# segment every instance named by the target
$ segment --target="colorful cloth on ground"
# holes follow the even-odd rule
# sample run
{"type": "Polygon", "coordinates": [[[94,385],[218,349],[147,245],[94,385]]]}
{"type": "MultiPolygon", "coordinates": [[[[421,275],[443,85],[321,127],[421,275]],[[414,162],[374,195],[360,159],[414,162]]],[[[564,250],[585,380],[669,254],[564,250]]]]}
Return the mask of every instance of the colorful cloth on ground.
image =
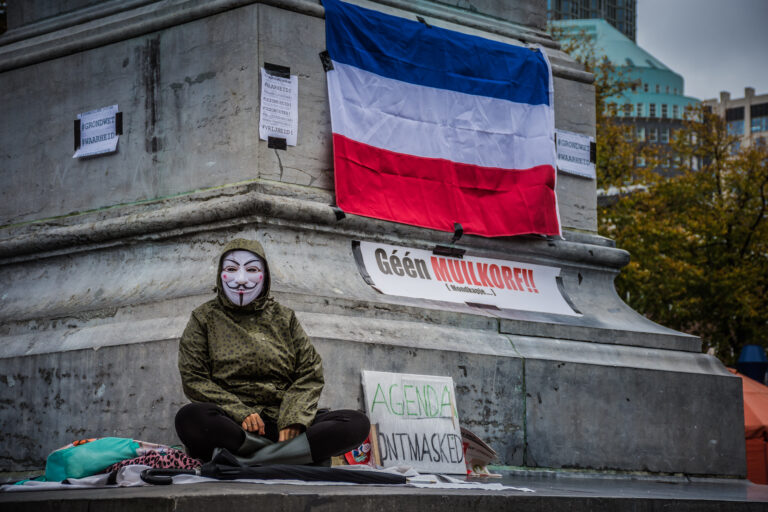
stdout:
{"type": "Polygon", "coordinates": [[[166,450],[156,451],[152,451],[140,456],[113,464],[103,471],[107,473],[129,465],[145,465],[153,468],[166,469],[174,468],[177,469],[192,469],[202,466],[202,461],[189,456],[180,450],[170,448],[166,450]]]}
{"type": "Polygon", "coordinates": [[[112,437],[79,440],[53,451],[47,458],[45,468],[44,481],[62,481],[68,478],[81,478],[102,472],[108,467],[120,461],[140,456],[152,451],[162,451],[170,449],[168,446],[131,439],[112,437]]]}
{"type": "Polygon", "coordinates": [[[548,60],[542,49],[516,46],[455,32],[333,0],[323,0],[326,17],[326,42],[333,66],[327,74],[334,147],[334,167],[338,207],[346,212],[452,232],[458,221],[466,233],[487,236],[500,236],[533,233],[558,236],[560,229],[555,192],[556,164],[552,76],[548,60]]]}
{"type": "Polygon", "coordinates": [[[218,405],[239,425],[249,414],[256,413],[276,421],[280,430],[294,423],[308,427],[315,418],[318,400],[324,385],[322,361],[292,310],[277,303],[269,294],[271,281],[268,261],[260,244],[255,241],[235,239],[224,247],[222,256],[230,250],[241,249],[250,251],[265,259],[264,291],[260,297],[245,306],[235,305],[223,294],[221,280],[221,258],[216,273],[218,297],[194,309],[180,341],[178,363],[184,392],[189,399],[198,402],[209,402],[218,405]]]}

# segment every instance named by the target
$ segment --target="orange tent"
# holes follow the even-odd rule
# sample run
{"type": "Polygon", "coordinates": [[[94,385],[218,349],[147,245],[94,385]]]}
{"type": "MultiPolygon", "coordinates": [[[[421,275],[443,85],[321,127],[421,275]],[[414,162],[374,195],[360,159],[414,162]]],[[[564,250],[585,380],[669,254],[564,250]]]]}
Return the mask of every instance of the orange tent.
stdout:
{"type": "Polygon", "coordinates": [[[729,367],[729,371],[742,378],[744,410],[747,469],[747,478],[754,483],[763,484],[768,484],[768,435],[768,387],[740,373],[729,367]]]}

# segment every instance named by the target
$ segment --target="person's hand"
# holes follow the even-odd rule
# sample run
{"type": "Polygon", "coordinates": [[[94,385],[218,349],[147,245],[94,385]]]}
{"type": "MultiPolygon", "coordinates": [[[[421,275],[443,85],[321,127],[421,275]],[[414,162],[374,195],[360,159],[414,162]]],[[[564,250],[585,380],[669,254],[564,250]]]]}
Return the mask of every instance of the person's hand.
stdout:
{"type": "Polygon", "coordinates": [[[241,426],[245,430],[251,432],[255,432],[262,436],[265,435],[265,427],[264,423],[262,419],[258,413],[253,413],[244,419],[241,426]]]}
{"type": "Polygon", "coordinates": [[[278,442],[287,441],[296,437],[301,433],[301,429],[299,425],[290,425],[279,432],[279,437],[278,442]]]}

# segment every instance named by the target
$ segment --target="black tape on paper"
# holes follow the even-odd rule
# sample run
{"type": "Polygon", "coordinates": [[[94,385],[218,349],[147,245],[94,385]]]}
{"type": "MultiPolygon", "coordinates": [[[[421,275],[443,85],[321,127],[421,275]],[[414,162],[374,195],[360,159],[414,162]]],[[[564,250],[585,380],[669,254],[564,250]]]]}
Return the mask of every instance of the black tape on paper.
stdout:
{"type": "Polygon", "coordinates": [[[330,206],[334,212],[337,221],[339,221],[345,218],[345,214],[338,206],[334,205],[330,205],[330,206]]]}
{"type": "Polygon", "coordinates": [[[455,257],[453,258],[463,259],[463,257],[466,252],[466,250],[448,246],[442,245],[438,245],[433,248],[432,254],[436,255],[443,256],[455,257]]]}
{"type": "Polygon", "coordinates": [[[282,66],[265,62],[264,64],[264,68],[267,73],[273,76],[284,78],[290,78],[290,67],[282,66]]]}
{"type": "Polygon", "coordinates": [[[81,134],[81,120],[77,118],[74,122],[74,151],[78,150],[80,146],[81,134]]]}
{"type": "Polygon", "coordinates": [[[360,241],[354,240],[352,242],[352,247],[354,258],[361,276],[368,285],[370,285],[380,293],[382,293],[374,287],[375,283],[374,282],[366,270],[360,247],[360,241]]]}
{"type": "Polygon", "coordinates": [[[468,306],[482,309],[495,310],[500,310],[500,308],[494,305],[488,304],[469,302],[465,302],[468,306]]]}
{"type": "Polygon", "coordinates": [[[466,252],[464,249],[460,249],[452,246],[463,236],[463,226],[457,222],[454,225],[454,233],[450,245],[438,245],[434,247],[433,254],[458,258],[461,260],[466,252]]]}
{"type": "Polygon", "coordinates": [[[559,291],[563,298],[573,311],[578,314],[582,314],[580,310],[577,308],[565,289],[562,276],[556,276],[556,283],[559,291]]]}
{"type": "Polygon", "coordinates": [[[321,52],[320,51],[319,56],[325,72],[327,72],[334,69],[333,63],[327,50],[325,50],[321,52]]]}
{"type": "Polygon", "coordinates": [[[454,223],[454,235],[451,241],[451,245],[455,244],[463,235],[463,226],[459,223],[454,223]]]}
{"type": "Polygon", "coordinates": [[[283,138],[268,136],[268,148],[283,150],[287,150],[287,139],[283,138]]]}
{"type": "Polygon", "coordinates": [[[596,143],[594,142],[590,142],[590,162],[592,163],[596,163],[596,143]]]}

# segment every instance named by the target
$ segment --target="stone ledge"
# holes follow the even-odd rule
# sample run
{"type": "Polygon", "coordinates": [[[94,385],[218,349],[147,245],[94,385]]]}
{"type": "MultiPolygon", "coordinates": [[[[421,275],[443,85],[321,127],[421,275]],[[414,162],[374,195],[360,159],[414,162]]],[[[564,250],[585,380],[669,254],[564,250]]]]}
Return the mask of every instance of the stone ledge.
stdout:
{"type": "Polygon", "coordinates": [[[609,512],[640,511],[649,512],[674,510],[696,512],[764,511],[768,500],[768,488],[742,480],[728,481],[666,482],[631,481],[597,478],[572,479],[568,478],[546,479],[504,476],[502,484],[530,488],[536,493],[525,493],[510,490],[497,492],[447,489],[426,489],[378,486],[306,486],[250,484],[223,482],[154,487],[11,493],[0,494],[0,507],[8,511],[43,511],[54,510],[64,512],[96,509],[146,512],[165,511],[182,512],[186,511],[229,512],[233,510],[278,510],[285,511],[332,510],[340,512],[443,512],[447,510],[484,510],[489,512],[505,510],[536,511],[609,512]]]}
{"type": "Polygon", "coordinates": [[[156,0],[111,0],[63,14],[50,18],[41,19],[18,27],[13,27],[0,36],[0,46],[4,46],[14,42],[35,37],[40,35],[108,16],[124,11],[140,7],[156,0]]]}
{"type": "MultiPolygon", "coordinates": [[[[297,12],[314,17],[324,18],[324,10],[320,4],[306,0],[182,0],[171,4],[159,2],[146,5],[140,1],[134,9],[104,9],[85,16],[71,18],[58,25],[52,23],[38,27],[32,25],[19,30],[17,35],[12,29],[5,39],[0,37],[0,72],[18,68],[107,45],[114,42],[139,36],[254,3],[260,3],[297,12]]],[[[410,12],[433,17],[440,20],[501,36],[557,50],[560,46],[545,33],[508,22],[502,22],[493,18],[436,4],[425,6],[400,0],[386,0],[378,3],[410,12]]],[[[593,74],[582,71],[576,63],[567,65],[560,58],[558,63],[552,63],[553,75],[586,83],[593,83],[593,74]]]]}
{"type": "MultiPolygon", "coordinates": [[[[363,407],[359,376],[359,369],[453,376],[462,422],[493,445],[505,464],[533,467],[575,467],[621,471],[678,472],[706,475],[742,475],[738,459],[733,458],[739,438],[743,447],[743,431],[734,423],[722,424],[723,414],[740,414],[737,403],[723,402],[730,390],[740,390],[740,381],[707,354],[506,335],[474,326],[459,327],[298,311],[297,315],[323,358],[327,379],[320,405],[336,408],[363,407]],[[657,437],[655,431],[674,427],[670,408],[697,414],[697,430],[657,437]],[[602,417],[605,409],[622,410],[627,420],[596,421],[580,419],[602,417]],[[641,418],[649,424],[629,440],[618,434],[641,418]],[[664,450],[664,462],[684,460],[684,464],[637,462],[664,450]],[[594,462],[594,454],[606,449],[614,457],[610,463],[594,462]],[[694,464],[687,455],[693,451],[708,455],[694,464]],[[699,397],[688,396],[689,388],[703,391],[699,397]],[[720,405],[715,410],[707,406],[709,400],[720,405]]],[[[74,438],[116,435],[173,444],[172,417],[184,401],[175,364],[178,338],[188,315],[188,310],[173,318],[85,327],[70,335],[60,332],[39,332],[35,351],[0,354],[0,373],[10,377],[3,382],[13,394],[0,410],[0,426],[9,449],[2,457],[3,469],[15,471],[40,467],[47,453],[74,438]],[[55,407],[57,415],[38,415],[35,411],[55,407]],[[135,415],[136,403],[144,404],[145,414],[135,415]],[[44,437],[28,433],[45,431],[44,437]]]]}
{"type": "MultiPolygon", "coordinates": [[[[128,206],[102,210],[98,219],[87,216],[70,220],[43,222],[6,227],[0,231],[0,265],[20,262],[54,250],[57,255],[68,250],[80,252],[89,249],[89,244],[123,244],[156,234],[162,238],[178,236],[181,228],[185,233],[211,229],[213,224],[221,222],[242,225],[258,220],[270,224],[275,218],[307,224],[352,236],[361,236],[366,233],[378,233],[380,241],[394,241],[396,237],[417,241],[446,244],[452,235],[439,231],[349,214],[339,221],[329,204],[319,203],[317,195],[292,197],[287,192],[295,187],[259,181],[248,186],[248,192],[236,186],[189,194],[166,200],[147,201],[142,209],[128,206]]],[[[487,238],[469,235],[462,238],[458,246],[468,249],[535,255],[619,269],[629,262],[627,251],[615,248],[603,237],[565,230],[563,240],[534,236],[487,238]]]]}
{"type": "MultiPolygon", "coordinates": [[[[253,184],[252,189],[223,189],[177,198],[137,210],[116,208],[95,218],[86,216],[66,225],[43,225],[5,230],[8,236],[0,241],[0,268],[11,292],[19,279],[18,266],[24,263],[27,272],[43,272],[33,287],[45,300],[14,292],[3,297],[5,307],[0,320],[7,323],[31,322],[38,326],[49,321],[164,302],[207,293],[212,286],[213,258],[222,241],[238,232],[240,236],[263,237],[271,257],[282,263],[276,268],[275,293],[292,295],[298,310],[340,313],[348,318],[377,311],[392,319],[415,319],[457,325],[448,317],[455,314],[476,325],[492,323],[496,333],[699,352],[700,339],[652,323],[623,304],[613,288],[613,277],[628,260],[627,252],[611,247],[606,239],[581,233],[565,233],[578,241],[529,237],[489,238],[466,236],[457,245],[472,255],[549,265],[560,268],[564,293],[583,316],[567,317],[520,311],[479,309],[466,304],[455,304],[379,294],[363,282],[350,252],[352,240],[368,240],[429,250],[448,239],[447,233],[351,215],[338,222],[330,206],[313,199],[265,193],[261,184],[253,184]],[[99,279],[74,279],[68,274],[108,272],[116,265],[127,271],[116,275],[108,289],[99,279]],[[147,258],[156,261],[150,269],[136,274],[130,270],[147,258]],[[66,287],[69,295],[48,294],[49,286],[66,287]],[[187,279],[179,281],[176,261],[183,261],[187,279]],[[49,273],[60,261],[69,270],[63,275],[49,273]],[[340,284],[331,291],[328,281],[340,284]]],[[[21,339],[7,331],[16,350],[34,349],[25,339],[39,335],[20,329],[21,339]]],[[[65,338],[79,348],[78,333],[69,332],[65,338]]]]}
{"type": "Polygon", "coordinates": [[[620,323],[601,322],[594,314],[575,318],[566,318],[554,319],[556,315],[526,314],[527,312],[510,311],[506,313],[520,317],[514,320],[502,318],[500,324],[500,332],[506,334],[540,337],[621,345],[638,346],[661,349],[700,352],[701,348],[700,338],[656,325],[655,332],[649,332],[651,325],[644,323],[645,331],[620,328],[620,323]]]}

